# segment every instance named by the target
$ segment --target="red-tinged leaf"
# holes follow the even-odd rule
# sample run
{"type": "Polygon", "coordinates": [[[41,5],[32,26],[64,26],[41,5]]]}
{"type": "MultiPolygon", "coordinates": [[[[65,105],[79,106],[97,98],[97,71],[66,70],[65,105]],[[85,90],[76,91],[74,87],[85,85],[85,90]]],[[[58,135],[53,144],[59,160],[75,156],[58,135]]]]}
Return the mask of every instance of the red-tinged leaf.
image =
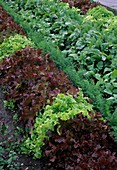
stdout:
{"type": "Polygon", "coordinates": [[[71,166],[69,165],[64,168],[67,170],[71,170],[75,169],[71,166]]]}
{"type": "Polygon", "coordinates": [[[0,23],[0,34],[1,32],[0,37],[1,35],[0,39],[0,43],[2,43],[4,39],[10,36],[15,34],[16,32],[22,34],[20,35],[25,35],[25,34],[22,28],[15,23],[10,15],[5,11],[1,5],[0,6],[0,21],[1,19],[2,23],[0,23]]]}
{"type": "Polygon", "coordinates": [[[73,7],[81,9],[82,13],[85,14],[87,13],[89,9],[93,8],[100,5],[99,3],[94,3],[89,0],[77,0],[79,1],[74,0],[70,1],[71,0],[60,0],[63,2],[68,3],[70,7],[73,7]]]}
{"type": "Polygon", "coordinates": [[[101,149],[101,148],[100,144],[98,144],[95,149],[96,151],[100,149],[101,149]]]}
{"type": "Polygon", "coordinates": [[[87,170],[88,166],[87,163],[81,163],[81,165],[80,165],[83,170],[87,170]]]}
{"type": "Polygon", "coordinates": [[[60,138],[56,138],[55,141],[55,142],[60,143],[64,143],[65,142],[65,138],[63,137],[58,137],[60,138]]]}
{"type": "Polygon", "coordinates": [[[116,160],[115,154],[111,154],[113,155],[108,158],[110,163],[114,162],[115,158],[116,160]]]}
{"type": "Polygon", "coordinates": [[[59,120],[61,126],[60,131],[60,135],[58,135],[57,130],[54,132],[51,131],[51,136],[48,142],[46,139],[46,143],[43,147],[44,154],[48,147],[50,152],[49,151],[47,158],[48,163],[51,167],[59,169],[62,167],[65,167],[65,169],[73,167],[72,168],[72,169],[77,170],[77,167],[82,170],[93,169],[97,170],[101,169],[104,170],[106,169],[111,170],[116,169],[117,165],[117,153],[112,153],[114,152],[110,150],[115,147],[115,143],[111,135],[110,134],[110,129],[106,122],[101,121],[96,118],[99,118],[95,116],[93,120],[88,120],[85,116],[84,118],[80,113],[76,118],[65,121],[59,120]],[[55,156],[56,156],[56,158],[55,162],[53,162],[49,161],[55,156]],[[107,129],[103,128],[103,126],[107,126],[107,129]],[[64,137],[64,142],[62,142],[62,141],[64,137]],[[55,149],[51,148],[55,147],[55,149]]]}
{"type": "Polygon", "coordinates": [[[26,120],[32,116],[34,119],[36,112],[40,112],[40,110],[46,105],[48,98],[52,104],[52,102],[54,97],[59,93],[66,93],[70,89],[74,89],[74,91],[78,91],[77,90],[68,79],[68,77],[61,71],[57,69],[55,64],[50,58],[48,54],[47,55],[43,54],[41,50],[40,49],[36,50],[28,46],[22,50],[18,51],[13,55],[8,57],[8,59],[5,59],[1,65],[0,64],[1,80],[1,84],[6,86],[6,89],[8,93],[6,96],[6,99],[12,99],[12,98],[16,101],[16,105],[22,115],[21,114],[22,119],[26,120]]]}
{"type": "Polygon", "coordinates": [[[46,157],[47,156],[53,151],[51,150],[46,150],[45,153],[46,157]]]}
{"type": "Polygon", "coordinates": [[[79,143],[78,142],[74,144],[74,147],[75,149],[79,147],[79,143]]]}
{"type": "Polygon", "coordinates": [[[56,156],[55,156],[49,160],[51,161],[49,162],[55,162],[56,158],[56,156]]]}
{"type": "Polygon", "coordinates": [[[95,151],[92,155],[93,158],[97,158],[98,156],[98,155],[95,151]]]}
{"type": "Polygon", "coordinates": [[[106,165],[107,163],[105,156],[104,154],[103,156],[101,156],[98,160],[98,162],[102,165],[106,165]]]}

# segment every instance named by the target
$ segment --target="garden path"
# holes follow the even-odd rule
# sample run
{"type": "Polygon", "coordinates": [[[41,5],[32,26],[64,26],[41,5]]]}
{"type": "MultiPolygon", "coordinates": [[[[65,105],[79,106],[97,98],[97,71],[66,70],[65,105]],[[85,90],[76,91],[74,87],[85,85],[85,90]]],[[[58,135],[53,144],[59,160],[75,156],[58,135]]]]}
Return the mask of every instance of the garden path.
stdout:
{"type": "Polygon", "coordinates": [[[113,9],[117,10],[117,0],[93,0],[96,2],[102,3],[101,4],[113,9]]]}

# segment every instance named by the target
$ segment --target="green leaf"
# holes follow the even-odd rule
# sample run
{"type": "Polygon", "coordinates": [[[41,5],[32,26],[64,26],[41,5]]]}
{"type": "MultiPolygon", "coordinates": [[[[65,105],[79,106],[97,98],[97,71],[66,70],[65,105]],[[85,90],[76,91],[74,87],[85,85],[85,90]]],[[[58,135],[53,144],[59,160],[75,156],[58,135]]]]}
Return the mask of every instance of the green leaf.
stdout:
{"type": "Polygon", "coordinates": [[[111,75],[112,79],[117,79],[117,70],[114,70],[111,75]]]}

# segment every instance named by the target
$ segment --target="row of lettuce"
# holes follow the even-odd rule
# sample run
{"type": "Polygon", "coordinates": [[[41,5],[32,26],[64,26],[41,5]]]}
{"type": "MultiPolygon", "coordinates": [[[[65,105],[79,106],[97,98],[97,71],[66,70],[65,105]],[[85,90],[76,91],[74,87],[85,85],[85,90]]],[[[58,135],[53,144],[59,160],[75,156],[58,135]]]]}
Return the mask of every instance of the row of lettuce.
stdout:
{"type": "Polygon", "coordinates": [[[59,119],[64,120],[73,119],[77,115],[81,113],[89,119],[93,118],[96,114],[93,110],[93,105],[89,104],[89,99],[83,95],[82,90],[78,88],[75,88],[66,75],[60,70],[59,71],[54,63],[50,58],[49,55],[45,55],[40,49],[34,49],[35,45],[31,40],[24,36],[17,34],[4,39],[0,47],[1,51],[0,56],[1,65],[0,66],[1,85],[3,85],[4,96],[6,100],[4,102],[5,106],[9,107],[14,110],[16,107],[18,110],[18,112],[23,122],[28,121],[26,126],[27,136],[32,127],[30,120],[35,122],[34,128],[31,134],[31,137],[26,136],[26,137],[21,147],[22,153],[33,154],[37,159],[43,155],[41,150],[44,143],[43,138],[50,138],[47,134],[49,130],[54,131],[55,126],[58,126],[58,134],[60,126],[59,119]],[[37,117],[35,121],[35,115],[37,117]]]}
{"type": "MultiPolygon", "coordinates": [[[[5,99],[4,104],[11,109],[17,108],[18,114],[23,121],[29,120],[26,126],[26,135],[20,145],[20,152],[24,154],[33,155],[36,159],[45,156],[50,167],[54,167],[54,169],[66,166],[66,169],[69,169],[71,157],[74,153],[76,158],[80,161],[76,164],[77,160],[72,162],[72,168],[80,168],[89,167],[102,168],[100,161],[106,160],[103,164],[104,168],[110,167],[115,169],[116,165],[116,157],[112,151],[116,151],[116,145],[114,142],[113,137],[109,134],[111,130],[100,114],[93,111],[93,105],[90,104],[88,98],[84,96],[81,89],[73,87],[72,83],[69,81],[67,76],[60,70],[58,70],[48,55],[43,54],[40,49],[35,49],[29,46],[34,46],[34,43],[29,39],[21,35],[17,34],[5,39],[0,46],[2,50],[0,56],[1,56],[0,73],[5,99]],[[88,161],[85,161],[84,151],[88,161]],[[31,121],[35,122],[34,125],[31,126],[31,121]],[[61,151],[63,157],[59,156],[61,151]],[[95,161],[94,154],[97,155],[95,161]],[[86,148],[88,143],[88,149],[86,148]],[[35,113],[36,115],[36,121],[35,118],[35,113]]],[[[4,162],[1,167],[4,169],[4,162]]],[[[18,121],[16,117],[14,120],[18,121]]]]}
{"type": "MultiPolygon", "coordinates": [[[[106,111],[103,106],[102,108],[101,93],[103,98],[105,98],[108,106],[110,103],[111,113],[116,113],[115,107],[117,98],[116,93],[117,83],[116,85],[117,67],[117,43],[116,35],[117,29],[117,17],[113,15],[113,13],[100,6],[89,11],[86,16],[81,16],[78,9],[69,9],[68,5],[61,3],[58,6],[58,2],[52,1],[45,1],[34,2],[28,1],[20,3],[21,2],[7,1],[9,6],[15,8],[15,12],[19,14],[14,16],[17,21],[23,26],[26,31],[28,35],[33,41],[37,47],[42,47],[47,52],[54,53],[50,56],[52,56],[56,63],[62,67],[67,67],[69,60],[73,68],[73,73],[77,73],[70,75],[68,68],[63,68],[68,74],[74,83],[75,85],[79,85],[88,93],[90,93],[91,97],[94,101],[100,111],[108,117],[108,109],[104,103],[102,105],[106,107],[106,111]],[[55,49],[58,52],[55,56],[55,49]],[[80,77],[83,81],[78,81],[80,77]],[[51,42],[55,43],[54,44],[55,48],[53,46],[51,42]],[[58,50],[56,49],[61,49],[62,53],[58,50]],[[100,95],[99,96],[98,91],[100,91],[100,95]],[[28,21],[28,27],[26,24],[28,21]],[[94,81],[89,81],[92,79],[94,81]],[[89,84],[90,82],[90,88],[89,84]],[[97,97],[100,96],[100,98],[97,97]]],[[[11,9],[11,15],[14,15],[13,11],[11,9]]]]}
{"type": "MultiPolygon", "coordinates": [[[[96,109],[100,111],[105,118],[110,120],[110,123],[114,131],[115,138],[117,138],[117,130],[116,126],[117,118],[116,102],[117,96],[116,91],[117,85],[116,81],[117,73],[117,64],[116,66],[117,58],[117,39],[116,35],[117,31],[117,18],[113,14],[102,7],[98,7],[90,10],[86,16],[81,16],[78,9],[69,9],[68,5],[61,3],[56,2],[58,1],[47,1],[47,0],[36,2],[38,1],[13,1],[0,1],[4,7],[25,30],[31,39],[31,41],[19,35],[14,36],[4,40],[0,47],[2,49],[0,55],[1,55],[0,59],[3,60],[4,56],[8,56],[16,51],[21,49],[28,45],[30,45],[35,48],[43,48],[44,52],[50,53],[50,55],[59,68],[63,70],[67,74],[74,84],[76,86],[82,87],[84,93],[85,93],[92,99],[96,109]]],[[[93,112],[91,104],[87,103],[87,98],[86,100],[80,90],[78,97],[74,98],[70,95],[66,95],[60,94],[55,100],[52,105],[47,105],[43,114],[40,113],[39,117],[37,117],[34,130],[31,135],[31,139],[27,137],[22,147],[22,151],[29,154],[33,153],[36,158],[41,157],[41,148],[43,144],[43,140],[47,135],[48,130],[53,130],[56,125],[58,126],[58,134],[59,132],[59,123],[58,118],[65,120],[72,118],[77,114],[81,112],[90,119],[89,111],[93,112]]],[[[8,65],[10,59],[5,61],[8,65]]],[[[50,79],[53,75],[49,75],[50,79]]],[[[34,91],[37,87],[35,85],[34,91]]],[[[22,84],[16,84],[20,86],[22,84]]],[[[24,106],[26,103],[24,100],[24,106]]]]}

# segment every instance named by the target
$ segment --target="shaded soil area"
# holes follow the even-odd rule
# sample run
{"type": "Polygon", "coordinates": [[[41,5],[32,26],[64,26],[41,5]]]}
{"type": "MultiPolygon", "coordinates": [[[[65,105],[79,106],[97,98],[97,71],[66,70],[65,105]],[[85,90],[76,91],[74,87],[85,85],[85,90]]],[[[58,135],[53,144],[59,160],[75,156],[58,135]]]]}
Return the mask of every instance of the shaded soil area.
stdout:
{"type": "MultiPolygon", "coordinates": [[[[9,110],[4,108],[4,102],[3,104],[4,99],[4,95],[3,95],[1,87],[0,88],[0,127],[1,128],[2,128],[3,124],[7,127],[7,133],[6,135],[2,135],[1,133],[0,138],[0,142],[4,143],[3,144],[3,147],[8,147],[8,143],[6,142],[9,142],[13,144],[15,142],[20,141],[21,137],[21,135],[19,134],[16,136],[14,135],[16,130],[17,126],[20,126],[14,122],[13,117],[14,113],[13,112],[9,110]],[[7,144],[4,144],[5,143],[7,144]]],[[[49,169],[45,166],[45,160],[43,159],[38,160],[34,160],[33,158],[26,155],[17,154],[17,160],[16,160],[19,165],[18,165],[20,170],[45,170],[49,169]]],[[[8,158],[7,157],[7,155],[4,155],[4,159],[8,158]]],[[[6,167],[4,167],[4,170],[8,170],[8,168],[6,167]]],[[[0,131],[2,130],[0,129],[0,131]]],[[[6,154],[8,154],[7,152],[6,154]]]]}

